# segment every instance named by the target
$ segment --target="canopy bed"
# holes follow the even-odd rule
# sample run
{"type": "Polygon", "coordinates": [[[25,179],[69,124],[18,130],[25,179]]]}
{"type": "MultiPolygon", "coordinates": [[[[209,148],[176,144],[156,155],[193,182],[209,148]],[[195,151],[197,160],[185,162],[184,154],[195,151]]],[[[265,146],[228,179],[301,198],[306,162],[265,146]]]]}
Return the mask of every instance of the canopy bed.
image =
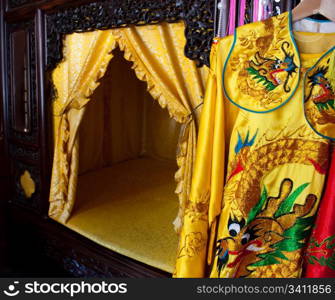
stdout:
{"type": "Polygon", "coordinates": [[[64,60],[51,75],[57,95],[53,104],[55,149],[51,186],[49,216],[74,230],[111,249],[172,273],[177,250],[177,237],[173,230],[171,214],[176,213],[177,198],[173,195],[173,182],[174,176],[178,183],[176,192],[179,196],[180,210],[174,226],[179,230],[189,186],[195,148],[195,120],[192,116],[192,109],[200,105],[203,98],[206,70],[197,68],[194,62],[187,59],[183,54],[184,36],[184,24],[177,23],[78,33],[67,36],[64,45],[64,60]],[[153,100],[166,109],[165,113],[149,105],[153,100]],[[137,78],[146,82],[149,94],[145,93],[145,85],[139,85],[137,78]],[[114,55],[116,46],[123,50],[123,54],[114,55]],[[77,213],[72,219],[72,211],[78,200],[77,213]],[[132,62],[123,66],[121,56],[132,62]],[[119,211],[112,212],[118,205],[122,206],[119,211]],[[128,74],[132,67],[136,73],[128,74]],[[110,72],[105,72],[110,62],[110,72]],[[114,241],[119,233],[120,240],[114,241]],[[86,214],[80,212],[85,207],[86,214]],[[135,215],[126,215],[132,211],[135,215]],[[169,121],[168,114],[173,118],[169,121]]]}

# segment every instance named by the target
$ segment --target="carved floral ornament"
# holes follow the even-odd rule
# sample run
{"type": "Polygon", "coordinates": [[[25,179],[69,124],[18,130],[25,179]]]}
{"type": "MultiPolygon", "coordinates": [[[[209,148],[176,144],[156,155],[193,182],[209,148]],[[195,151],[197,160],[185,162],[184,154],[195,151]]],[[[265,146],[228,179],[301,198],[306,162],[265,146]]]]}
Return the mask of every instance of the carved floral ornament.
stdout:
{"type": "Polygon", "coordinates": [[[95,30],[100,30],[109,29],[134,25],[141,25],[156,24],[162,22],[176,22],[183,19],[186,25],[185,34],[187,42],[185,46],[185,56],[196,61],[198,66],[206,65],[209,66],[209,57],[213,34],[214,18],[214,1],[202,0],[145,0],[141,1],[125,0],[102,0],[88,4],[59,11],[53,14],[47,15],[47,69],[52,70],[59,64],[62,59],[62,44],[64,35],[76,32],[85,32],[95,30]]]}

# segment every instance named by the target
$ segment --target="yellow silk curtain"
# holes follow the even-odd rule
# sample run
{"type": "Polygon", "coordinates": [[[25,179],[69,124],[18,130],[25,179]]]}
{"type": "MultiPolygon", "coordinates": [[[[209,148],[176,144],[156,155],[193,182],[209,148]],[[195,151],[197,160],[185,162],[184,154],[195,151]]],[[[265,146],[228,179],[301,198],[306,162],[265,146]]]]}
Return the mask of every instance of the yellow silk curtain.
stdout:
{"type": "Polygon", "coordinates": [[[65,40],[64,53],[65,60],[56,68],[52,75],[53,82],[56,88],[57,94],[57,100],[53,103],[55,143],[54,150],[54,158],[51,183],[50,198],[49,216],[62,223],[66,222],[70,215],[75,201],[79,159],[78,158],[78,143],[77,134],[79,126],[85,110],[85,106],[88,102],[92,93],[98,85],[98,79],[103,76],[110,60],[112,57],[111,51],[115,48],[116,42],[115,37],[106,31],[96,31],[94,32],[68,35],[65,40]]]}
{"type": "MultiPolygon", "coordinates": [[[[113,57],[104,76],[100,81],[100,85],[91,96],[91,101],[87,104],[85,114],[79,129],[79,175],[130,160],[139,158],[144,156],[165,161],[176,165],[176,152],[181,124],[170,118],[166,110],[161,108],[157,101],[155,101],[147,91],[147,83],[137,79],[135,72],[131,68],[133,63],[124,59],[123,52],[117,47],[113,52],[113,57]]],[[[173,176],[169,180],[173,182],[173,176]]]]}
{"type": "Polygon", "coordinates": [[[185,29],[183,23],[176,24],[166,24],[151,26],[132,27],[121,29],[113,30],[113,33],[117,38],[121,50],[125,51],[125,58],[133,62],[133,67],[139,79],[147,82],[148,86],[148,90],[154,99],[156,99],[163,108],[167,108],[171,116],[178,122],[184,124],[179,143],[177,158],[177,162],[179,169],[176,174],[175,178],[178,183],[176,191],[179,197],[180,205],[180,210],[177,218],[174,223],[176,230],[180,229],[187,199],[190,192],[193,163],[195,158],[196,138],[196,129],[199,117],[200,110],[195,109],[203,100],[205,89],[205,82],[207,78],[207,68],[198,69],[194,63],[184,56],[185,39],[184,32],[185,29]]]}
{"type": "MultiPolygon", "coordinates": [[[[176,191],[180,201],[180,211],[174,225],[179,230],[182,226],[181,221],[189,203],[188,199],[191,185],[191,179],[196,147],[196,130],[199,120],[200,109],[196,109],[203,101],[205,90],[205,83],[208,72],[207,68],[198,69],[194,62],[186,58],[184,54],[185,37],[184,36],[184,23],[174,23],[126,28],[75,34],[66,36],[64,54],[65,60],[59,65],[53,73],[53,79],[58,95],[53,107],[54,115],[55,149],[50,196],[49,216],[64,224],[70,216],[75,201],[78,172],[78,156],[79,146],[77,132],[87,104],[94,90],[98,85],[98,79],[102,77],[112,56],[111,52],[117,45],[123,50],[126,59],[133,62],[133,67],[138,78],[147,82],[148,90],[154,99],[158,100],[160,105],[167,108],[171,116],[178,122],[183,124],[183,128],[179,143],[177,158],[179,169],[175,177],[178,183],[176,191]]],[[[193,277],[193,272],[189,262],[189,256],[180,255],[177,259],[176,277],[193,277]]],[[[183,251],[183,244],[188,235],[193,233],[193,221],[185,226],[181,234],[181,244],[178,253],[183,251]]],[[[200,207],[202,214],[207,211],[206,206],[200,207]]]]}

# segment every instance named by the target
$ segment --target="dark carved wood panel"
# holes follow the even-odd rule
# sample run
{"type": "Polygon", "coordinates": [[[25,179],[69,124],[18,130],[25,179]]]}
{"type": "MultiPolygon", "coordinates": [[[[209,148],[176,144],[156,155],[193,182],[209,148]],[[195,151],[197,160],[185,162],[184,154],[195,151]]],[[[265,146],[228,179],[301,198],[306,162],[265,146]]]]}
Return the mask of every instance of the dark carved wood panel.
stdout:
{"type": "Polygon", "coordinates": [[[209,66],[210,62],[209,60],[212,41],[214,36],[214,23],[215,1],[198,0],[194,1],[190,0],[186,0],[184,3],[186,29],[185,32],[187,43],[185,46],[185,55],[189,58],[196,61],[199,66],[205,65],[209,66]]]}
{"type": "Polygon", "coordinates": [[[31,0],[8,0],[8,8],[11,8],[9,9],[20,7],[29,3],[31,3],[31,0]]]}
{"type": "Polygon", "coordinates": [[[101,30],[134,25],[141,25],[156,24],[162,22],[173,22],[184,20],[186,26],[185,33],[186,39],[185,52],[185,56],[195,61],[199,67],[210,64],[209,60],[211,45],[214,33],[214,12],[215,8],[214,1],[198,0],[145,0],[138,2],[130,0],[102,0],[79,6],[60,10],[55,13],[47,14],[47,52],[46,69],[48,70],[49,92],[49,97],[53,99],[55,96],[55,90],[50,78],[50,73],[61,61],[63,57],[63,39],[66,34],[70,34],[76,32],[85,32],[95,30],[101,30]]]}
{"type": "MultiPolygon", "coordinates": [[[[5,59],[3,51],[1,51],[0,54],[0,189],[0,193],[4,196],[0,197],[0,201],[3,201],[6,195],[5,190],[8,191],[8,186],[7,182],[9,175],[8,163],[7,154],[5,149],[6,145],[6,130],[7,124],[5,114],[6,100],[6,89],[5,82],[7,75],[3,66],[5,59]]],[[[6,44],[5,43],[6,41],[4,37],[5,36],[4,29],[3,15],[4,9],[3,3],[0,2],[0,49],[4,49],[6,44]]]]}
{"type": "Polygon", "coordinates": [[[63,35],[75,32],[82,32],[100,29],[108,29],[133,25],[155,24],[163,21],[174,22],[181,19],[183,15],[183,2],[167,0],[162,1],[148,0],[141,1],[123,0],[116,0],[112,1],[99,1],[73,8],[66,9],[47,16],[47,43],[48,47],[47,64],[48,69],[53,69],[62,60],[62,45],[63,35]]]}
{"type": "Polygon", "coordinates": [[[31,67],[29,57],[30,56],[29,49],[30,48],[29,41],[29,33],[27,33],[25,29],[20,29],[10,33],[10,60],[11,72],[10,70],[11,86],[11,98],[12,120],[13,128],[17,131],[26,133],[30,131],[31,124],[30,119],[31,114],[30,111],[30,105],[31,101],[30,96],[30,71],[31,67]]]}
{"type": "Polygon", "coordinates": [[[35,43],[35,24],[34,20],[31,20],[7,25],[7,58],[8,66],[7,64],[8,76],[8,102],[9,128],[8,137],[11,139],[15,139],[33,145],[38,145],[38,112],[36,98],[36,66],[35,43]],[[11,72],[14,68],[13,64],[14,62],[12,58],[14,51],[12,41],[13,33],[17,32],[22,31],[26,32],[27,44],[28,48],[26,51],[26,60],[28,64],[29,79],[27,82],[27,91],[29,94],[27,98],[29,102],[29,114],[27,117],[29,121],[30,127],[25,133],[24,130],[17,130],[14,122],[15,116],[14,101],[15,97],[14,92],[16,83],[13,77],[13,72],[11,72]]]}
{"type": "Polygon", "coordinates": [[[138,25],[155,24],[161,22],[175,22],[179,20],[184,20],[186,24],[186,32],[187,44],[185,48],[185,55],[191,59],[196,60],[199,66],[205,65],[209,65],[209,56],[214,28],[214,1],[198,0],[148,0],[138,1],[126,0],[102,1],[104,0],[77,7],[65,9],[49,15],[47,19],[47,43],[48,47],[47,66],[49,70],[53,69],[62,60],[62,45],[63,35],[75,32],[82,32],[100,29],[108,29],[133,25],[138,25]]]}
{"type": "Polygon", "coordinates": [[[31,162],[32,164],[36,164],[39,162],[40,156],[40,152],[37,150],[30,149],[28,148],[17,144],[9,143],[9,153],[13,160],[17,159],[31,162]]]}
{"type": "Polygon", "coordinates": [[[29,209],[39,212],[41,205],[40,195],[41,191],[41,167],[39,141],[39,112],[37,100],[36,85],[36,60],[35,19],[31,19],[20,22],[6,25],[6,43],[7,45],[5,55],[7,59],[6,63],[7,75],[7,137],[8,153],[10,158],[11,174],[11,188],[12,192],[10,197],[11,201],[24,206],[29,209]],[[35,193],[28,199],[23,190],[20,182],[20,178],[26,170],[29,172],[35,184],[35,193]],[[17,37],[18,39],[14,44],[13,37],[16,33],[21,33],[17,37]],[[20,72],[26,72],[25,77],[20,80],[20,72]],[[19,101],[23,101],[23,96],[28,103],[19,104],[19,101]],[[21,117],[24,119],[19,122],[21,128],[18,128],[18,121],[21,117]],[[28,110],[24,110],[23,104],[27,106],[28,110]],[[18,52],[19,45],[23,48],[18,52]],[[24,59],[17,56],[24,55],[24,59]],[[21,82],[23,86],[17,86],[21,82]],[[22,64],[28,64],[23,67],[22,64]],[[17,106],[21,109],[18,111],[17,106]],[[23,113],[23,116],[18,115],[23,113]]]}
{"type": "Polygon", "coordinates": [[[91,241],[85,241],[77,240],[75,236],[77,234],[63,229],[66,233],[61,240],[59,233],[52,237],[50,235],[45,237],[44,252],[46,256],[56,261],[64,267],[62,268],[75,277],[89,277],[104,278],[108,277],[127,278],[166,277],[172,276],[170,274],[160,271],[108,250],[96,244],[90,247],[91,241]],[[69,242],[71,245],[75,242],[75,246],[69,248],[69,242]],[[106,256],[102,253],[106,251],[110,253],[106,256]]]}

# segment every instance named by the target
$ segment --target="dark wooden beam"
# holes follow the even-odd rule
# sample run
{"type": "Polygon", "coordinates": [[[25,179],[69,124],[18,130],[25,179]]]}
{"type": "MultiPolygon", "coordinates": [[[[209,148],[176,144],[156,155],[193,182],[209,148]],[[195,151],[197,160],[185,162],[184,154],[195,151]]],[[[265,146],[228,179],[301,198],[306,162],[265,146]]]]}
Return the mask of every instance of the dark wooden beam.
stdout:
{"type": "Polygon", "coordinates": [[[53,152],[51,148],[52,144],[53,129],[51,119],[51,105],[50,101],[46,101],[47,94],[45,89],[46,85],[45,61],[46,55],[46,21],[44,12],[40,9],[38,9],[36,15],[35,21],[36,31],[36,60],[37,64],[36,69],[36,79],[37,85],[36,89],[37,93],[37,103],[39,115],[39,128],[40,132],[39,139],[40,150],[41,188],[41,213],[47,217],[49,202],[48,203],[51,177],[52,163],[52,158],[51,156],[53,152]]]}
{"type": "Polygon", "coordinates": [[[99,2],[99,0],[45,0],[40,1],[33,1],[26,5],[12,9],[6,11],[5,18],[7,22],[14,22],[18,20],[21,20],[33,17],[38,9],[39,9],[45,12],[51,12],[56,11],[60,7],[65,8],[78,6],[92,2],[99,2]]]}
{"type": "Polygon", "coordinates": [[[8,134],[7,136],[8,130],[8,121],[7,108],[8,104],[7,97],[7,66],[6,53],[7,49],[6,48],[6,30],[4,16],[5,8],[5,4],[3,0],[0,3],[0,89],[1,87],[0,96],[0,103],[1,107],[0,112],[2,115],[2,132],[3,142],[2,146],[4,151],[5,158],[8,159],[8,134]]]}

